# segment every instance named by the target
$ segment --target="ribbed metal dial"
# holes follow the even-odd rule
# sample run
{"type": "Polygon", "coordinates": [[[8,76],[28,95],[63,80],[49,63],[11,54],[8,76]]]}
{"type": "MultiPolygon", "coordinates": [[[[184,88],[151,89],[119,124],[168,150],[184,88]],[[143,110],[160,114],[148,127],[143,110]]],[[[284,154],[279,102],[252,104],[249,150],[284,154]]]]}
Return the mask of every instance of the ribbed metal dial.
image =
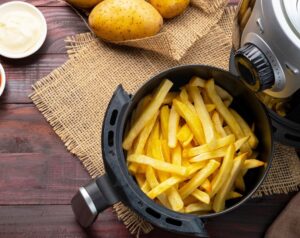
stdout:
{"type": "Polygon", "coordinates": [[[275,79],[272,67],[268,60],[261,50],[254,45],[248,43],[238,50],[235,55],[235,61],[236,67],[241,77],[252,90],[256,92],[271,88],[275,84],[275,79]]]}

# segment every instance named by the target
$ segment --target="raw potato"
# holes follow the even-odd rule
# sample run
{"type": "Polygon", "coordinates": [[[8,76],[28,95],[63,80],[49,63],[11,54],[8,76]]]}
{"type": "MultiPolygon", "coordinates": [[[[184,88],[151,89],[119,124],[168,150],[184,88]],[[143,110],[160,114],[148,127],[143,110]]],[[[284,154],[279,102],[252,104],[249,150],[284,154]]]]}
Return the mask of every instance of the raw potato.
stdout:
{"type": "Polygon", "coordinates": [[[81,8],[91,8],[95,6],[99,3],[103,1],[104,0],[66,0],[67,2],[76,7],[81,8]]]}
{"type": "Polygon", "coordinates": [[[96,6],[92,11],[89,17],[89,24],[98,37],[108,41],[120,41],[129,40],[153,36],[159,32],[163,24],[163,19],[157,10],[149,3],[143,0],[105,0],[96,6]]]}
{"type": "Polygon", "coordinates": [[[188,0],[150,0],[149,2],[155,7],[164,18],[172,18],[179,15],[184,12],[187,7],[188,6],[190,1],[188,0]]]}

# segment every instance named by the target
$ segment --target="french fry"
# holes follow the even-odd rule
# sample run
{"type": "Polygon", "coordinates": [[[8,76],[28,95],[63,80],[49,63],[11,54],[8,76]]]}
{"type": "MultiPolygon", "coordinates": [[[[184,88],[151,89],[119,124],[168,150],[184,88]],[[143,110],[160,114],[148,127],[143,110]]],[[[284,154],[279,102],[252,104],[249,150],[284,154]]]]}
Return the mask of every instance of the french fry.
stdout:
{"type": "Polygon", "coordinates": [[[187,125],[186,124],[182,126],[179,130],[177,134],[177,138],[179,142],[180,142],[183,147],[185,147],[192,141],[193,137],[193,135],[191,131],[187,125]]]}
{"type": "Polygon", "coordinates": [[[161,144],[162,142],[163,155],[165,159],[166,162],[171,163],[171,159],[170,148],[168,146],[167,140],[162,140],[161,144]]]}
{"type": "MultiPolygon", "coordinates": [[[[180,145],[178,145],[173,149],[172,158],[172,164],[180,166],[182,165],[182,155],[181,150],[182,152],[180,145]]],[[[175,185],[176,189],[178,189],[178,185],[175,185]]],[[[174,190],[173,193],[175,193],[174,190]]]]}
{"type": "Polygon", "coordinates": [[[189,196],[185,199],[183,200],[184,204],[184,206],[186,206],[193,203],[200,203],[198,202],[200,201],[193,196],[191,195],[189,196]]]}
{"type": "Polygon", "coordinates": [[[168,135],[168,146],[171,148],[175,148],[177,144],[177,135],[179,124],[180,117],[176,110],[175,109],[174,104],[171,109],[169,118],[168,135]]]}
{"type": "Polygon", "coordinates": [[[129,162],[133,162],[150,166],[155,169],[161,171],[178,175],[185,176],[187,172],[187,168],[180,166],[175,165],[162,161],[160,161],[144,155],[130,155],[128,159],[129,162]]]}
{"type": "Polygon", "coordinates": [[[175,185],[184,180],[184,177],[173,176],[164,181],[155,187],[149,192],[147,194],[148,197],[152,199],[153,199],[160,195],[175,185]]]}
{"type": "Polygon", "coordinates": [[[182,162],[181,149],[180,145],[178,145],[173,149],[172,160],[172,164],[179,166],[181,166],[182,162]]]}
{"type": "Polygon", "coordinates": [[[230,135],[225,137],[200,146],[195,147],[188,149],[184,149],[183,153],[185,156],[186,157],[193,157],[203,153],[210,152],[212,151],[231,144],[234,143],[235,137],[234,135],[230,135]]]}
{"type": "Polygon", "coordinates": [[[217,107],[213,104],[205,104],[206,109],[209,113],[215,110],[216,108],[217,107]]]}
{"type": "Polygon", "coordinates": [[[203,168],[207,165],[207,162],[205,161],[201,161],[203,162],[194,163],[188,166],[187,168],[187,172],[186,176],[188,177],[197,172],[203,168]]]}
{"type": "Polygon", "coordinates": [[[172,209],[175,211],[181,211],[179,210],[183,209],[184,205],[183,200],[182,201],[181,197],[178,192],[174,187],[171,187],[168,191],[168,198],[169,204],[170,204],[172,209]]]}
{"type": "MultiPolygon", "coordinates": [[[[164,162],[164,158],[162,148],[161,141],[158,139],[154,140],[153,139],[152,146],[152,155],[154,159],[164,162]]],[[[170,176],[165,172],[161,171],[157,171],[157,174],[161,182],[167,179],[170,176]]]]}
{"type": "Polygon", "coordinates": [[[258,144],[258,140],[257,138],[247,123],[235,110],[231,109],[230,110],[235,119],[239,124],[241,127],[243,131],[246,136],[250,136],[249,140],[248,142],[252,149],[254,149],[256,148],[258,144]]]}
{"type": "Polygon", "coordinates": [[[201,203],[202,202],[206,204],[209,204],[210,202],[210,196],[206,193],[198,189],[196,189],[191,195],[198,199],[201,203]]]}
{"type": "Polygon", "coordinates": [[[233,134],[233,133],[230,127],[228,125],[224,127],[224,130],[227,136],[228,135],[233,134]]]}
{"type": "Polygon", "coordinates": [[[251,169],[256,168],[262,166],[266,165],[265,164],[265,162],[255,159],[248,159],[244,162],[243,167],[243,169],[251,169]]]}
{"type": "Polygon", "coordinates": [[[149,183],[148,184],[147,179],[142,186],[140,186],[142,191],[145,193],[148,193],[151,189],[149,183]]]}
{"type": "Polygon", "coordinates": [[[162,135],[165,140],[168,140],[168,126],[169,122],[170,110],[168,106],[163,106],[160,111],[160,122],[162,135]]]}
{"type": "Polygon", "coordinates": [[[202,97],[200,93],[200,90],[196,87],[189,86],[188,89],[193,100],[196,111],[197,114],[200,119],[203,128],[206,141],[206,143],[208,143],[216,139],[215,131],[214,128],[213,123],[207,110],[202,97]]]}
{"type": "MultiPolygon", "coordinates": [[[[199,162],[211,159],[215,159],[218,158],[223,157],[226,155],[227,151],[226,145],[225,147],[218,148],[218,149],[203,153],[200,154],[191,158],[189,161],[192,162],[199,162]]],[[[238,140],[234,143],[234,150],[235,152],[239,150],[243,145],[245,143],[246,143],[249,138],[250,137],[245,137],[238,140]]]]}
{"type": "Polygon", "coordinates": [[[164,99],[163,104],[164,105],[171,105],[174,98],[178,97],[178,93],[176,92],[169,92],[164,99]]]}
{"type": "Polygon", "coordinates": [[[140,187],[142,187],[146,180],[145,175],[141,174],[137,174],[135,177],[137,182],[140,187]]]}
{"type": "MultiPolygon", "coordinates": [[[[136,110],[135,108],[132,112],[132,114],[130,122],[130,128],[133,126],[136,120],[137,114],[136,110]]],[[[127,131],[127,133],[126,136],[128,133],[127,131]]]]}
{"type": "Polygon", "coordinates": [[[201,93],[205,104],[213,104],[212,100],[210,99],[208,95],[207,90],[202,90],[201,93]]]}
{"type": "MultiPolygon", "coordinates": [[[[153,143],[152,142],[159,139],[160,135],[159,128],[160,128],[159,121],[156,120],[156,121],[150,134],[146,143],[146,146],[144,151],[145,151],[147,156],[152,157],[153,157],[152,152],[152,147],[153,143]]],[[[127,160],[128,162],[128,157],[130,156],[127,156],[127,160]]]]}
{"type": "Polygon", "coordinates": [[[156,120],[154,127],[152,131],[148,140],[152,142],[152,141],[157,140],[160,138],[160,127],[159,120],[156,120]]]}
{"type": "Polygon", "coordinates": [[[218,134],[222,137],[226,137],[227,135],[223,127],[222,123],[220,119],[219,113],[218,112],[214,112],[212,116],[212,120],[214,124],[216,130],[218,134]]]}
{"type": "Polygon", "coordinates": [[[148,106],[143,112],[142,114],[137,120],[131,128],[123,142],[123,148],[127,150],[129,150],[132,146],[132,144],[134,140],[145,126],[154,116],[155,115],[162,104],[164,99],[169,91],[173,85],[174,84],[170,81],[166,79],[162,83],[159,88],[159,89],[154,97],[148,106]]]}
{"type": "Polygon", "coordinates": [[[205,143],[205,139],[203,130],[200,119],[198,117],[196,113],[192,111],[183,103],[176,99],[173,100],[173,105],[175,108],[178,114],[185,119],[186,122],[192,132],[193,133],[196,140],[199,144],[203,144],[205,143]]]}
{"type": "Polygon", "coordinates": [[[209,177],[220,165],[220,163],[216,161],[212,160],[210,160],[206,166],[192,177],[179,191],[180,194],[183,200],[184,199],[187,197],[204,182],[208,176],[209,177]]]}
{"type": "Polygon", "coordinates": [[[142,154],[148,138],[155,124],[158,114],[159,113],[155,113],[154,117],[149,121],[138,136],[135,142],[134,151],[133,153],[136,154],[142,154]]]}
{"type": "Polygon", "coordinates": [[[224,104],[227,108],[231,105],[231,101],[229,100],[224,100],[224,102],[223,100],[224,104]]]}
{"type": "Polygon", "coordinates": [[[242,170],[237,176],[235,181],[234,182],[235,187],[239,190],[243,192],[244,192],[246,188],[245,183],[243,177],[242,170]]]}
{"type": "Polygon", "coordinates": [[[209,179],[207,179],[201,184],[201,188],[203,188],[207,193],[211,193],[212,189],[212,187],[209,179]]]}
{"type": "Polygon", "coordinates": [[[212,180],[212,191],[210,195],[212,197],[218,192],[224,183],[228,178],[233,165],[234,151],[235,153],[234,146],[235,145],[230,145],[227,150],[226,153],[225,158],[224,156],[223,162],[216,177],[212,180]]]}
{"type": "MultiPolygon", "coordinates": [[[[241,138],[234,143],[234,144],[236,151],[238,150],[248,141],[249,137],[250,136],[246,136],[246,137],[241,138]]],[[[250,155],[250,153],[247,154],[250,155]]]]}
{"type": "Polygon", "coordinates": [[[226,197],[226,201],[227,200],[239,198],[241,198],[243,195],[239,193],[234,191],[230,191],[226,197]]]}
{"type": "Polygon", "coordinates": [[[206,161],[206,160],[218,158],[223,157],[226,155],[227,148],[226,147],[222,147],[222,148],[217,149],[209,152],[203,153],[193,157],[188,161],[193,162],[197,162],[206,161]]]}
{"type": "Polygon", "coordinates": [[[159,185],[159,183],[156,177],[154,169],[152,167],[148,166],[146,172],[145,177],[146,175],[146,180],[148,183],[151,189],[152,188],[153,188],[159,185]]]}
{"type": "MultiPolygon", "coordinates": [[[[214,81],[212,80],[208,80],[206,84],[206,86],[207,92],[209,97],[216,106],[216,107],[218,111],[224,119],[229,126],[232,131],[236,136],[239,139],[244,137],[245,136],[240,126],[237,122],[234,117],[229,110],[224,104],[221,99],[217,94],[214,87],[214,81]]],[[[248,143],[245,143],[242,148],[242,152],[249,152],[252,150],[251,149],[248,143]]]]}
{"type": "MultiPolygon", "coordinates": [[[[152,167],[148,166],[147,168],[146,175],[146,181],[147,181],[149,185],[152,189],[158,186],[159,184],[159,183],[156,177],[155,172],[152,167]]],[[[167,200],[167,196],[164,194],[159,194],[157,197],[158,199],[164,206],[169,207],[168,201],[167,200]]],[[[147,194],[150,192],[146,193],[147,194]]]]}
{"type": "Polygon", "coordinates": [[[148,95],[143,98],[142,99],[138,104],[136,108],[136,113],[134,117],[133,116],[134,121],[138,119],[141,115],[147,106],[148,106],[152,99],[152,96],[150,95],[148,95]]]}
{"type": "Polygon", "coordinates": [[[228,101],[229,105],[228,106],[232,103],[233,99],[233,97],[225,90],[217,85],[215,85],[215,89],[217,93],[223,101],[228,101]]]}
{"type": "Polygon", "coordinates": [[[236,178],[240,172],[243,164],[245,160],[245,156],[243,155],[240,156],[234,159],[232,170],[231,169],[230,174],[228,178],[218,193],[217,193],[213,203],[213,209],[215,212],[219,212],[225,209],[225,200],[233,186],[234,182],[236,179],[236,178]]]}
{"type": "Polygon", "coordinates": [[[196,112],[196,111],[192,103],[190,102],[188,93],[187,92],[184,86],[181,90],[180,95],[179,93],[180,101],[183,102],[191,111],[196,112]]]}
{"type": "Polygon", "coordinates": [[[207,212],[211,211],[212,207],[211,204],[209,205],[202,203],[193,203],[191,204],[190,204],[186,207],[185,208],[184,212],[187,213],[203,212],[207,212]]]}
{"type": "MultiPolygon", "coordinates": [[[[247,172],[250,168],[251,169],[263,166],[265,165],[265,162],[255,159],[251,159],[251,158],[249,159],[248,159],[244,162],[242,170],[242,176],[244,176],[247,172]]],[[[251,157],[253,158],[255,157],[251,157]]]]}
{"type": "Polygon", "coordinates": [[[185,167],[187,167],[191,165],[189,162],[187,158],[183,158],[182,156],[182,165],[185,167]]]}
{"type": "Polygon", "coordinates": [[[190,82],[189,82],[191,86],[205,88],[206,80],[200,78],[200,77],[195,76],[191,78],[190,82]]]}
{"type": "Polygon", "coordinates": [[[130,163],[128,167],[129,172],[133,175],[138,173],[138,167],[139,165],[135,163],[130,163]]]}

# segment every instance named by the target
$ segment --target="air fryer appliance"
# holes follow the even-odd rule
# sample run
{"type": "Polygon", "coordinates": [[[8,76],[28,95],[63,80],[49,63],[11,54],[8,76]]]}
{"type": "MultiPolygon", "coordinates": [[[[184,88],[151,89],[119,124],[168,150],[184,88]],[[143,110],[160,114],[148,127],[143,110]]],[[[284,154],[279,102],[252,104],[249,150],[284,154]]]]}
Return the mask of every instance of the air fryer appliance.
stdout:
{"type": "Polygon", "coordinates": [[[275,139],[285,144],[300,148],[300,0],[244,0],[240,3],[238,12],[234,22],[233,46],[234,48],[234,63],[231,63],[231,72],[237,71],[243,81],[252,91],[267,95],[269,99],[282,101],[281,106],[285,104],[286,116],[284,117],[280,116],[272,110],[268,110],[272,120],[275,139]]]}

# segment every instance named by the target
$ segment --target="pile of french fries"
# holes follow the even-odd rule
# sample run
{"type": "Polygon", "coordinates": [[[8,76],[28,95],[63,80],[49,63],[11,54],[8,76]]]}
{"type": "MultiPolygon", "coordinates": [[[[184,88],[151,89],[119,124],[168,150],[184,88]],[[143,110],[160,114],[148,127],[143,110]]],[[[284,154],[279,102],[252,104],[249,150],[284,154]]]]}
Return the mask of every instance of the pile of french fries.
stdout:
{"type": "Polygon", "coordinates": [[[133,112],[130,121],[127,126],[123,143],[123,147],[127,154],[128,169],[135,178],[142,191],[150,198],[162,205],[177,212],[201,214],[213,212],[219,212],[225,209],[226,200],[240,198],[245,190],[244,176],[248,170],[264,165],[264,162],[257,160],[258,155],[255,149],[259,142],[254,133],[254,126],[250,127],[242,117],[230,107],[233,99],[229,93],[215,84],[213,79],[205,80],[195,76],[177,92],[170,92],[173,83],[167,79],[163,80],[159,87],[150,95],[145,96],[139,103],[133,112]]]}

